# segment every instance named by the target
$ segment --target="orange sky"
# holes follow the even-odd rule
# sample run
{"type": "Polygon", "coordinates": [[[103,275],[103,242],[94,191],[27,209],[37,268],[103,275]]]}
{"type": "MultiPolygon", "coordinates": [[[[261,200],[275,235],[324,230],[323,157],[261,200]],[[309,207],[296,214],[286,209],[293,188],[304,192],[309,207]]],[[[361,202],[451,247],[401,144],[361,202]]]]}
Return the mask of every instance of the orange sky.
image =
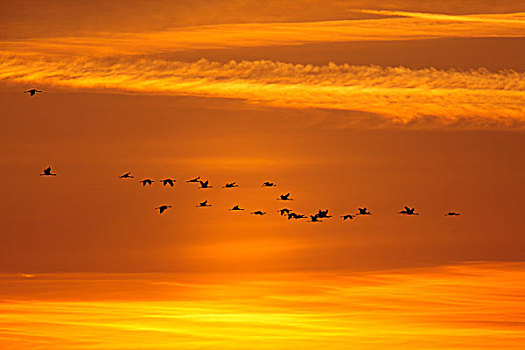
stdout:
{"type": "MultiPolygon", "coordinates": [[[[272,281],[284,287],[296,282],[329,283],[311,274],[324,273],[331,279],[371,270],[415,276],[414,283],[426,285],[431,270],[439,274],[441,283],[458,284],[454,263],[480,278],[473,285],[498,288],[512,300],[519,290],[489,276],[496,270],[515,279],[525,257],[523,229],[525,150],[525,7],[522,1],[424,1],[269,1],[263,6],[254,1],[116,1],[97,3],[86,1],[25,1],[0,2],[0,195],[0,270],[8,284],[0,296],[15,311],[21,299],[30,301],[29,314],[48,307],[44,293],[56,302],[88,302],[85,295],[70,301],[62,288],[38,277],[38,294],[15,282],[21,273],[69,281],[71,272],[83,278],[128,274],[143,282],[145,272],[160,273],[150,281],[176,281],[181,273],[197,285],[210,276],[227,278],[223,288],[233,288],[227,277],[240,272],[252,281],[272,281]],[[289,191],[295,200],[284,206],[309,214],[326,207],[336,217],[319,224],[287,220],[276,213],[284,205],[274,199],[289,191]],[[149,177],[155,180],[170,176],[178,180],[175,188],[141,187],[136,180],[149,177]],[[358,206],[368,206],[374,215],[345,223],[337,216],[355,212],[358,206]],[[210,180],[214,187],[203,191],[183,181],[198,175],[210,180]],[[407,218],[396,214],[405,204],[415,206],[421,215],[407,218]],[[49,164],[59,176],[50,178],[37,176],[49,164]],[[33,98],[22,92],[33,86],[45,91],[33,98]],[[173,207],[161,216],[153,209],[162,203],[173,207]],[[276,181],[278,188],[264,189],[259,186],[265,180],[276,181]],[[237,203],[248,210],[234,214],[226,209],[237,203]],[[137,177],[128,181],[116,177],[129,170],[137,177]],[[227,190],[220,186],[235,180],[241,187],[227,190]],[[249,211],[266,210],[267,216],[254,217],[249,211]],[[460,217],[444,217],[450,209],[461,213],[460,217]],[[194,207],[207,198],[212,208],[194,207]],[[281,273],[291,274],[277,282],[273,279],[281,273]],[[430,269],[412,274],[414,266],[430,269]]],[[[410,285],[387,285],[369,300],[401,292],[410,285]]],[[[362,335],[373,323],[366,314],[367,326],[357,329],[344,321],[336,326],[362,335]]],[[[100,317],[115,306],[101,295],[96,301],[101,302],[100,317]]],[[[386,321],[390,330],[403,310],[395,310],[386,321]]],[[[16,350],[23,346],[4,334],[0,338],[16,350]]],[[[16,320],[11,334],[31,332],[31,326],[23,330],[16,320]]],[[[428,336],[412,318],[410,331],[428,336]]],[[[463,349],[453,338],[440,348],[463,349]]],[[[466,302],[454,288],[441,293],[466,302]]],[[[128,293],[124,298],[131,308],[140,298],[128,293]]],[[[157,295],[148,290],[142,302],[151,302],[157,295]]],[[[422,341],[420,336],[407,340],[414,349],[422,341]]],[[[333,349],[353,343],[343,336],[333,349]]],[[[498,308],[498,317],[505,318],[510,307],[498,308]]],[[[297,304],[267,311],[280,314],[297,304]]],[[[423,287],[411,302],[426,297],[423,287]]],[[[289,294],[287,301],[301,299],[297,292],[289,294]]],[[[225,304],[236,298],[231,290],[225,304]]],[[[422,319],[436,315],[432,308],[422,319]]],[[[449,310],[451,315],[469,310],[449,310]]]]}

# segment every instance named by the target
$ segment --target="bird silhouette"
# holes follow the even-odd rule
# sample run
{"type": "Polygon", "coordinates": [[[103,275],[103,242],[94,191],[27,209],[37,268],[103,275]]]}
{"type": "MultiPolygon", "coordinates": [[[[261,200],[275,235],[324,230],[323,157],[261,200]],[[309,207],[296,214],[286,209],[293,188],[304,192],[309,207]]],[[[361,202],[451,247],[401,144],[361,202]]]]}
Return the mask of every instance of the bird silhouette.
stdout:
{"type": "Polygon", "coordinates": [[[406,206],[404,206],[405,209],[399,212],[399,214],[408,215],[418,215],[420,214],[415,212],[415,208],[410,208],[406,206]]]}
{"type": "Polygon", "coordinates": [[[200,176],[189,180],[187,180],[187,182],[194,183],[195,183],[199,182],[200,178],[200,176]]]}
{"type": "Polygon", "coordinates": [[[223,188],[231,188],[238,187],[238,183],[237,185],[236,182],[232,182],[230,183],[226,183],[224,187],[223,185],[223,188]]]}
{"type": "Polygon", "coordinates": [[[284,195],[282,194],[279,196],[281,197],[277,199],[279,200],[284,200],[282,201],[292,200],[290,197],[289,199],[290,193],[288,193],[284,195]]]}
{"type": "Polygon", "coordinates": [[[31,95],[29,96],[33,96],[37,93],[40,93],[44,91],[39,90],[32,88],[34,89],[31,89],[23,92],[25,93],[29,93],[31,95]]]}
{"type": "Polygon", "coordinates": [[[452,211],[450,211],[446,214],[444,215],[447,216],[459,216],[460,214],[456,212],[452,211]]]}
{"type": "Polygon", "coordinates": [[[262,185],[262,187],[275,187],[276,185],[275,183],[266,181],[266,183],[265,181],[262,185]]]}
{"type": "Polygon", "coordinates": [[[152,184],[154,181],[150,179],[143,179],[145,180],[141,180],[140,183],[142,183],[143,186],[149,185],[153,185],[152,184]]]}
{"type": "Polygon", "coordinates": [[[293,219],[299,219],[306,218],[306,216],[304,215],[291,212],[291,213],[288,214],[288,220],[293,219]]]}
{"type": "Polygon", "coordinates": [[[43,170],[43,173],[39,174],[41,176],[56,176],[56,174],[51,172],[52,170],[50,166],[43,170]]]}
{"type": "Polygon", "coordinates": [[[354,218],[354,216],[350,214],[347,214],[340,217],[344,219],[342,220],[345,220],[350,219],[350,220],[354,218]]]}
{"type": "Polygon", "coordinates": [[[280,212],[280,215],[283,216],[286,214],[288,214],[292,211],[290,209],[284,208],[277,211],[280,212]]]}
{"type": "Polygon", "coordinates": [[[173,207],[170,205],[161,205],[161,206],[154,208],[159,210],[159,214],[161,214],[167,210],[167,209],[173,207]]]}
{"type": "Polygon", "coordinates": [[[175,179],[165,178],[167,179],[160,180],[163,184],[163,186],[170,185],[172,187],[174,186],[174,182],[176,182],[176,180],[175,179]]]}
{"type": "Polygon", "coordinates": [[[316,215],[317,217],[322,218],[329,218],[332,216],[328,215],[328,209],[326,210],[318,210],[318,213],[316,215]]]}
{"type": "Polygon", "coordinates": [[[135,177],[131,175],[131,172],[128,172],[120,176],[118,177],[120,178],[133,178],[135,177]]]}
{"type": "Polygon", "coordinates": [[[310,215],[311,220],[308,222],[321,222],[323,221],[318,219],[321,218],[316,214],[314,215],[310,215]]]}
{"type": "Polygon", "coordinates": [[[200,203],[196,206],[199,207],[209,207],[212,205],[206,204],[209,202],[206,200],[202,202],[198,202],[200,203]]]}
{"type": "Polygon", "coordinates": [[[238,211],[243,210],[245,209],[239,207],[239,205],[236,205],[232,208],[228,210],[234,211],[238,211]]]}
{"type": "Polygon", "coordinates": [[[207,188],[211,188],[214,187],[209,185],[209,180],[204,181],[200,181],[199,179],[198,183],[199,182],[201,186],[200,188],[204,189],[207,188]]]}
{"type": "Polygon", "coordinates": [[[366,206],[365,208],[358,208],[358,213],[355,215],[370,215],[372,214],[368,211],[367,210],[366,206]]]}
{"type": "Polygon", "coordinates": [[[260,211],[251,212],[251,214],[256,215],[264,215],[267,213],[262,211],[258,210],[260,211]]]}

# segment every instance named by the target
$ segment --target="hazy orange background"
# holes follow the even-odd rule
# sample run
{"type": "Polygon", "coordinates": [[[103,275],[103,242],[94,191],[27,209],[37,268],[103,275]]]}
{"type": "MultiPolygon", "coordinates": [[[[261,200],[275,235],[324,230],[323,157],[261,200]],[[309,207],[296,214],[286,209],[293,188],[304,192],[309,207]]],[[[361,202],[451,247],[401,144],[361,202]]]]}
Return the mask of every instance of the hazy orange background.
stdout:
{"type": "MultiPolygon", "coordinates": [[[[0,197],[0,273],[4,273],[0,297],[10,311],[0,322],[3,342],[12,348],[71,348],[84,346],[62,337],[70,327],[52,318],[52,309],[62,302],[66,310],[88,303],[80,319],[94,317],[99,325],[106,317],[127,318],[114,303],[135,309],[136,324],[148,327],[141,316],[159,294],[143,285],[186,282],[194,287],[213,279],[213,286],[188,295],[170,292],[162,298],[177,315],[185,297],[193,309],[204,294],[220,305],[234,305],[238,298],[260,318],[268,317],[273,325],[280,323],[278,315],[297,308],[303,292],[287,290],[316,284],[355,291],[355,281],[337,280],[341,276],[391,274],[411,279],[409,284],[389,283],[361,303],[380,303],[384,306],[357,317],[343,292],[328,310],[312,303],[305,306],[312,314],[330,313],[332,348],[384,348],[386,342],[357,342],[337,332],[399,340],[398,348],[422,348],[434,325],[437,309],[425,308],[425,316],[409,320],[416,338],[403,338],[401,329],[384,335],[374,332],[398,324],[406,310],[391,307],[399,302],[409,309],[432,294],[456,300],[462,307],[450,310],[449,318],[470,312],[468,297],[479,292],[480,308],[493,310],[505,323],[482,323],[480,310],[474,316],[476,333],[506,329],[486,345],[519,349],[523,305],[519,287],[525,255],[523,230],[525,150],[523,128],[525,120],[525,7],[522,1],[388,1],[269,1],[264,6],[254,1],[118,1],[107,2],[71,1],[3,1],[0,5],[0,197]],[[295,200],[286,206],[307,214],[328,207],[334,216],[354,212],[358,206],[368,206],[374,215],[347,223],[335,218],[319,224],[289,221],[278,216],[278,194],[288,192],[295,200]],[[14,316],[19,313],[51,315],[42,322],[55,325],[52,340],[33,339],[26,344],[11,334],[32,334],[32,327],[14,316]],[[141,187],[136,179],[176,177],[176,188],[141,187]],[[338,323],[331,313],[341,307],[367,326],[338,323]],[[132,281],[142,293],[129,292],[107,299],[112,288],[124,288],[121,279],[132,281]],[[184,180],[201,175],[216,187],[201,191],[184,180]],[[255,300],[266,293],[286,299],[274,309],[255,300]],[[406,204],[416,206],[421,216],[403,217],[395,214],[406,204]],[[248,295],[238,292],[238,272],[253,284],[248,295]],[[79,293],[92,278],[96,280],[96,298],[79,293]],[[509,304],[496,304],[482,289],[495,289],[509,304]],[[469,294],[462,293],[457,271],[469,276],[469,294]],[[401,302],[394,297],[412,288],[415,283],[419,291],[401,302]],[[59,176],[42,178],[38,173],[50,164],[59,176]],[[174,207],[161,216],[152,208],[166,202],[174,207]],[[32,98],[21,92],[34,86],[45,92],[32,98]],[[233,214],[225,209],[237,203],[249,210],[233,214]],[[127,182],[116,177],[129,170],[138,178],[127,182]],[[264,190],[259,185],[266,180],[274,180],[279,187],[264,190]],[[219,188],[228,181],[237,181],[241,187],[230,190],[219,188]],[[261,209],[270,212],[266,217],[251,217],[249,211],[261,209]],[[194,205],[207,198],[213,206],[204,210],[194,205]],[[449,210],[461,211],[460,217],[444,217],[449,210]],[[258,285],[266,282],[277,288],[268,291],[258,285]],[[433,290],[434,283],[453,287],[433,290]],[[492,278],[494,273],[509,277],[505,280],[492,278]],[[55,285],[57,279],[72,288],[55,285]]],[[[323,331],[317,322],[283,338],[282,348],[304,348],[307,333],[321,337],[323,331]]],[[[116,333],[90,348],[147,348],[149,335],[137,335],[137,341],[118,345],[116,333]]],[[[427,347],[452,349],[481,348],[485,342],[469,345],[460,338],[427,347]]],[[[255,339],[230,336],[215,348],[252,346],[255,339]]],[[[192,339],[170,343],[173,348],[212,346],[192,339]]],[[[233,306],[235,313],[217,312],[215,304],[207,306],[225,322],[244,309],[233,306]]],[[[196,326],[199,334],[231,332],[221,327],[213,330],[196,326]]],[[[191,324],[164,324],[168,329],[183,327],[191,333],[191,324]]],[[[332,294],[321,293],[314,298],[328,304],[332,294]]]]}

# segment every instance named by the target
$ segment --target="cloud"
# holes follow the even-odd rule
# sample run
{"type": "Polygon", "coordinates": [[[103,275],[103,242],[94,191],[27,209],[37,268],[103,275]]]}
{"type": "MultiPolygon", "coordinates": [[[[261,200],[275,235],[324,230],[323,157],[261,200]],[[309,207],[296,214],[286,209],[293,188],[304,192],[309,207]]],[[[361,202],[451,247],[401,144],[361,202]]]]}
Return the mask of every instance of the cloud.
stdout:
{"type": "Polygon", "coordinates": [[[361,10],[361,12],[390,16],[384,18],[283,23],[254,23],[190,26],[160,31],[129,33],[101,32],[88,35],[4,41],[0,42],[4,51],[15,52],[20,55],[34,53],[42,54],[93,55],[148,54],[199,49],[218,49],[242,47],[253,47],[279,45],[298,45],[312,43],[329,43],[355,41],[378,41],[413,40],[458,37],[472,38],[487,37],[525,37],[525,13],[478,15],[450,15],[394,11],[361,10]]]}
{"type": "Polygon", "coordinates": [[[464,127],[522,126],[525,121],[525,74],[512,71],[491,72],[483,69],[469,71],[439,70],[431,68],[414,70],[402,67],[359,66],[330,64],[322,66],[292,64],[269,61],[249,61],[221,63],[201,60],[192,63],[149,59],[111,59],[65,58],[60,59],[24,57],[0,56],[0,79],[8,82],[70,88],[171,95],[182,95],[237,99],[251,103],[277,107],[301,108],[314,108],[363,112],[378,115],[386,122],[395,124],[440,125],[458,124],[464,127]]]}

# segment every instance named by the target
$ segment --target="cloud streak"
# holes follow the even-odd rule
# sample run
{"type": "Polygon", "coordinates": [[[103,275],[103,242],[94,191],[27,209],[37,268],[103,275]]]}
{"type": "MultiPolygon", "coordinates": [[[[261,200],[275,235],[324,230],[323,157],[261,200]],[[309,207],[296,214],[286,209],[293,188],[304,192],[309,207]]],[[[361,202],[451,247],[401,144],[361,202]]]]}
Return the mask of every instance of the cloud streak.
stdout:
{"type": "Polygon", "coordinates": [[[92,35],[18,40],[1,42],[4,51],[15,52],[19,54],[37,53],[42,54],[87,55],[149,54],[200,49],[222,49],[229,48],[286,45],[298,45],[312,43],[329,43],[355,41],[378,41],[411,40],[462,37],[468,38],[491,37],[525,37],[525,13],[478,15],[463,15],[459,16],[438,14],[392,11],[361,10],[361,12],[390,17],[371,19],[322,21],[285,23],[256,23],[190,26],[161,31],[134,33],[96,33],[92,35]]]}
{"type": "Polygon", "coordinates": [[[460,124],[465,127],[512,126],[522,126],[525,120],[525,74],[512,71],[490,72],[483,69],[470,71],[440,70],[431,68],[414,70],[402,67],[355,66],[330,64],[322,66],[292,64],[269,61],[250,61],[222,63],[200,60],[192,63],[142,59],[108,59],[66,58],[60,59],[1,56],[0,61],[0,79],[11,83],[35,84],[67,88],[147,93],[154,94],[198,96],[244,100],[249,103],[278,107],[303,108],[315,108],[363,112],[378,115],[385,122],[396,124],[439,125],[460,124]]]}

